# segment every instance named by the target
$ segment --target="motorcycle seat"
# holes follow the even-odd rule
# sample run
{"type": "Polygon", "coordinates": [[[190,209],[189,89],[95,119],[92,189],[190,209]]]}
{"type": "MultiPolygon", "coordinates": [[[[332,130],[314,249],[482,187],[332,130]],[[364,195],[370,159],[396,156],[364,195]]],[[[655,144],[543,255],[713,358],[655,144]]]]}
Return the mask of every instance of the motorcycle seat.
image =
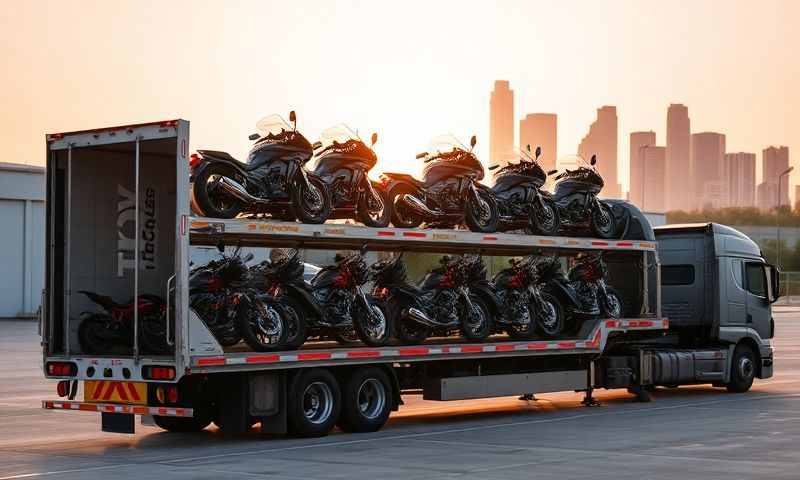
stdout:
{"type": "Polygon", "coordinates": [[[425,183],[423,181],[419,180],[408,174],[398,173],[383,173],[383,175],[391,179],[410,183],[418,187],[422,187],[425,183]]]}
{"type": "Polygon", "coordinates": [[[250,171],[259,168],[262,164],[251,164],[239,161],[226,152],[209,150],[198,150],[199,154],[208,159],[219,161],[226,163],[231,163],[246,171],[250,171]]]}

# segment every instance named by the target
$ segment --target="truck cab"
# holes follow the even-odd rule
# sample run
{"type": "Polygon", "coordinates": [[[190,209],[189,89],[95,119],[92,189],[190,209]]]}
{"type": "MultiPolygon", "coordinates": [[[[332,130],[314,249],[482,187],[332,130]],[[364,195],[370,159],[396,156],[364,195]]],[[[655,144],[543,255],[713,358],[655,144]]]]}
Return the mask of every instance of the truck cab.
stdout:
{"type": "Polygon", "coordinates": [[[670,329],[679,335],[681,345],[700,347],[713,345],[730,347],[731,374],[746,374],[751,367],[756,378],[772,377],[773,351],[770,340],[775,335],[771,306],[779,296],[778,269],[766,262],[757,244],[744,234],[730,227],[714,223],[666,225],[654,228],[661,265],[661,302],[663,314],[670,320],[670,329]],[[749,349],[752,359],[744,354],[749,349]]]}

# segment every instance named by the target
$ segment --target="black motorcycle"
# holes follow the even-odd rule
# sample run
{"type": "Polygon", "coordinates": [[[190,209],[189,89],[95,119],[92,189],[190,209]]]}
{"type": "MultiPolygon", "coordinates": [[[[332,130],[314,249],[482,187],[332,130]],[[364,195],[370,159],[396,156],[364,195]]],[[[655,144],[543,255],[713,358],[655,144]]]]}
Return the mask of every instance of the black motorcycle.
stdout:
{"type": "Polygon", "coordinates": [[[470,230],[480,232],[496,232],[499,216],[497,203],[490,189],[478,182],[484,177],[483,166],[473,152],[476,140],[473,135],[469,150],[450,134],[433,140],[428,151],[417,155],[417,159],[424,159],[423,181],[418,180],[407,174],[393,173],[382,173],[382,179],[384,186],[389,193],[389,199],[392,209],[392,222],[395,227],[404,228],[418,227],[424,222],[435,227],[448,228],[465,223],[470,230]]]}
{"type": "Polygon", "coordinates": [[[377,157],[372,148],[377,141],[377,134],[373,133],[369,148],[354,131],[342,124],[326,129],[321,135],[321,140],[314,144],[316,162],[313,173],[326,182],[331,195],[333,209],[330,218],[349,218],[355,219],[370,227],[387,227],[391,218],[391,211],[386,190],[379,184],[375,184],[368,178],[368,172],[376,165],[377,157]]]}
{"type": "Polygon", "coordinates": [[[242,258],[238,247],[232,256],[224,256],[224,248],[220,246],[221,259],[193,269],[189,277],[189,301],[192,308],[204,322],[212,334],[222,346],[233,346],[242,339],[255,351],[275,351],[285,347],[287,332],[282,308],[276,300],[251,288],[248,267],[244,264],[253,258],[251,253],[242,258]]]}
{"type": "Polygon", "coordinates": [[[250,136],[255,142],[248,155],[247,163],[240,162],[225,152],[200,149],[190,160],[191,178],[191,201],[193,210],[200,215],[218,218],[233,218],[242,213],[257,215],[269,214],[278,219],[291,220],[299,219],[303,223],[321,224],[325,222],[331,211],[330,194],[323,180],[303,168],[313,154],[313,147],[304,136],[297,131],[295,113],[291,112],[289,117],[294,126],[290,126],[278,115],[272,115],[261,120],[257,125],[259,132],[250,136]]]}
{"type": "Polygon", "coordinates": [[[557,298],[564,307],[568,322],[573,330],[578,330],[584,321],[588,319],[605,318],[621,318],[623,313],[623,299],[617,291],[606,283],[607,268],[600,253],[583,253],[574,258],[569,274],[565,275],[558,257],[543,257],[539,263],[538,271],[540,280],[546,283],[545,291],[557,298]]]}
{"type": "Polygon", "coordinates": [[[404,344],[418,344],[430,336],[449,336],[458,332],[470,341],[482,341],[492,333],[492,319],[487,306],[481,298],[468,290],[467,279],[468,260],[463,257],[443,257],[440,261],[440,266],[427,274],[419,288],[408,281],[406,267],[401,254],[392,259],[377,262],[370,267],[374,273],[374,295],[386,303],[390,316],[395,324],[395,336],[404,344]]]}
{"type": "Polygon", "coordinates": [[[617,235],[617,225],[614,213],[610,205],[598,199],[598,195],[604,186],[604,182],[596,168],[596,156],[592,156],[590,164],[581,163],[576,170],[567,170],[555,177],[556,181],[554,196],[559,212],[561,231],[568,233],[579,231],[585,233],[591,232],[599,238],[610,239],[617,235]]]}
{"type": "Polygon", "coordinates": [[[303,264],[297,250],[291,250],[260,266],[264,288],[282,303],[291,324],[287,343],[296,348],[303,344],[307,336],[334,338],[341,343],[348,344],[360,340],[368,346],[383,346],[389,342],[392,328],[390,320],[385,313],[382,305],[373,297],[363,291],[362,285],[369,280],[369,271],[363,256],[363,251],[346,255],[336,254],[334,265],[324,267],[311,280],[310,284],[303,280],[303,264]]]}
{"type": "Polygon", "coordinates": [[[510,267],[497,273],[491,283],[486,278],[486,269],[482,262],[476,263],[471,272],[470,290],[480,294],[493,308],[496,329],[505,331],[512,339],[531,339],[536,333],[547,338],[558,338],[564,331],[564,313],[563,308],[557,298],[551,294],[543,291],[544,286],[540,280],[538,270],[538,256],[529,255],[521,259],[509,259],[510,267]]]}
{"type": "MultiPolygon", "coordinates": [[[[518,163],[509,162],[493,174],[495,182],[491,189],[496,198],[500,216],[498,230],[503,231],[519,229],[525,229],[528,233],[536,235],[557,235],[559,227],[559,212],[552,194],[542,189],[548,175],[555,174],[556,170],[545,172],[538,160],[542,150],[537,146],[535,158],[530,157],[530,144],[525,151],[520,150],[518,163]]],[[[500,164],[491,166],[489,170],[500,168],[500,164]]]]}
{"type": "Polygon", "coordinates": [[[136,328],[142,352],[152,354],[167,354],[173,349],[167,342],[166,333],[166,312],[164,302],[160,297],[147,294],[139,295],[136,302],[118,303],[110,297],[92,292],[82,290],[78,292],[84,295],[102,310],[98,312],[82,312],[78,335],[83,354],[107,354],[118,353],[118,349],[127,354],[132,349],[134,334],[134,309],[138,310],[138,327],[136,328]]]}

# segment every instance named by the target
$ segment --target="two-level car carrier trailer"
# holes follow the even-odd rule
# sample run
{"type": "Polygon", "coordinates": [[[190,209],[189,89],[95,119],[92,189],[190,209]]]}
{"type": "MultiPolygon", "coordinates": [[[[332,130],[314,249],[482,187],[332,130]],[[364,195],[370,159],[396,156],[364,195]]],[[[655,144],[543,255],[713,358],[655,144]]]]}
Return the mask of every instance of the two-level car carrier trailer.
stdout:
{"type": "MultiPolygon", "coordinates": [[[[243,432],[259,422],[264,432],[322,436],[337,425],[344,430],[360,432],[380,429],[406,392],[421,392],[424,399],[444,401],[563,391],[582,391],[589,405],[595,388],[627,388],[643,399],[651,386],[711,383],[737,391],[748,390],[754,377],[767,378],[772,372],[771,328],[753,324],[753,311],[763,318],[777,290],[775,276],[746,237],[705,225],[664,231],[678,270],[669,270],[669,285],[662,286],[657,238],[642,216],[637,215],[641,240],[610,240],[426,229],[370,228],[344,224],[313,225],[246,218],[226,220],[193,217],[190,212],[189,123],[183,120],[47,135],[47,264],[41,318],[45,377],[57,380],[60,399],[43,401],[43,408],[101,412],[103,430],[132,433],[136,414],[170,431],[194,431],[214,423],[227,432],[243,432]],[[191,262],[221,243],[263,253],[272,248],[296,247],[322,259],[326,252],[365,248],[370,252],[479,253],[488,258],[551,253],[566,258],[581,252],[602,252],[610,270],[609,281],[625,298],[624,318],[590,320],[563,338],[516,341],[497,335],[480,344],[453,338],[432,339],[421,345],[393,345],[377,348],[314,341],[295,351],[256,353],[239,346],[223,348],[189,305],[188,276],[191,262]],[[101,355],[82,354],[78,335],[81,313],[94,307],[78,293],[82,290],[98,291],[121,301],[143,294],[160,295],[168,301],[166,340],[175,347],[172,355],[150,355],[143,351],[134,333],[130,352],[101,355]],[[726,300],[713,303],[721,290],[736,292],[728,283],[732,266],[718,267],[721,253],[740,257],[739,287],[761,278],[761,286],[749,289],[763,297],[750,313],[748,299],[741,295],[741,310],[726,300]],[[679,318],[679,329],[661,314],[662,296],[668,292],[668,306],[679,318]],[[743,315],[741,324],[731,324],[723,316],[743,315]]],[[[140,328],[137,312],[133,312],[132,329],[140,328]]]]}

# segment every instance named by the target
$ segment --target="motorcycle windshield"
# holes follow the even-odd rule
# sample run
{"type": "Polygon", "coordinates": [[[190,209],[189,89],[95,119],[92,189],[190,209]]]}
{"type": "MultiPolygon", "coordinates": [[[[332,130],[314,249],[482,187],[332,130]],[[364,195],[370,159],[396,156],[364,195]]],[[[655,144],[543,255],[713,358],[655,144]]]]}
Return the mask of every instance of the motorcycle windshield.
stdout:
{"type": "Polygon", "coordinates": [[[475,155],[469,150],[454,136],[450,134],[446,134],[433,138],[429,144],[426,153],[425,161],[426,165],[423,174],[427,178],[430,173],[441,168],[455,167],[466,170],[475,176],[477,180],[481,180],[484,175],[483,166],[475,155]]]}
{"type": "Polygon", "coordinates": [[[547,177],[546,173],[539,162],[524,149],[518,149],[518,160],[516,161],[510,159],[501,161],[497,163],[498,167],[494,175],[495,178],[507,175],[519,175],[529,177],[534,180],[543,184],[547,177]]]}
{"type": "Polygon", "coordinates": [[[276,137],[286,132],[290,132],[294,130],[279,114],[273,114],[262,118],[256,123],[256,127],[259,133],[262,137],[276,137]]]}
{"type": "Polygon", "coordinates": [[[570,164],[575,166],[575,169],[567,169],[556,178],[560,181],[569,180],[591,184],[596,186],[602,189],[604,182],[595,167],[586,162],[581,156],[576,155],[574,156],[568,157],[568,161],[562,159],[562,164],[570,164]]]}
{"type": "Polygon", "coordinates": [[[338,124],[323,131],[320,137],[320,145],[315,154],[318,159],[332,155],[339,157],[350,156],[367,161],[370,169],[377,161],[377,157],[373,150],[365,144],[361,138],[351,128],[344,124],[338,124]]]}

